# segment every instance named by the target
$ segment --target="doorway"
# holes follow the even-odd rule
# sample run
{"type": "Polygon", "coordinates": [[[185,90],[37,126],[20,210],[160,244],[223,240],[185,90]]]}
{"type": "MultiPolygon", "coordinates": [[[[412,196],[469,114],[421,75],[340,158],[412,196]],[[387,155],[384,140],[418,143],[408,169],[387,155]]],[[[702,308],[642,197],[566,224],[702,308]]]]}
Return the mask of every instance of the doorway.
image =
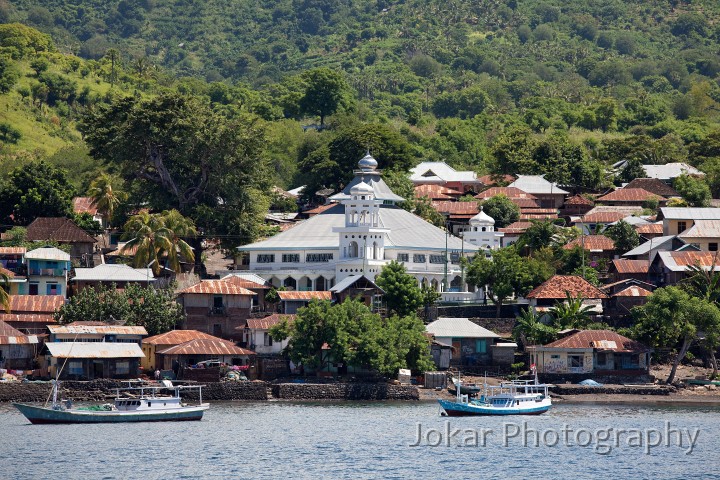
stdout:
{"type": "Polygon", "coordinates": [[[92,368],[92,378],[104,378],[104,368],[103,361],[93,361],[92,368]]]}

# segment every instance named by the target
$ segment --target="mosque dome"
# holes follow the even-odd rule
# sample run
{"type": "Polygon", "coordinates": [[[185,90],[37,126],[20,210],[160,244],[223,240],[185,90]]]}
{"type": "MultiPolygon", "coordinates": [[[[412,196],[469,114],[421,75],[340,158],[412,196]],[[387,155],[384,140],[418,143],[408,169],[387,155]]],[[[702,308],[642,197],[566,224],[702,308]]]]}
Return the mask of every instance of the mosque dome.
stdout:
{"type": "Polygon", "coordinates": [[[368,152],[358,163],[359,168],[363,170],[374,170],[377,168],[378,164],[377,160],[368,152]]]}
{"type": "Polygon", "coordinates": [[[352,195],[374,195],[374,189],[368,184],[362,181],[356,185],[351,188],[350,193],[352,195]]]}
{"type": "Polygon", "coordinates": [[[480,206],[480,211],[477,215],[473,216],[470,220],[470,224],[491,225],[495,225],[495,220],[491,217],[482,211],[484,210],[480,206]]]}

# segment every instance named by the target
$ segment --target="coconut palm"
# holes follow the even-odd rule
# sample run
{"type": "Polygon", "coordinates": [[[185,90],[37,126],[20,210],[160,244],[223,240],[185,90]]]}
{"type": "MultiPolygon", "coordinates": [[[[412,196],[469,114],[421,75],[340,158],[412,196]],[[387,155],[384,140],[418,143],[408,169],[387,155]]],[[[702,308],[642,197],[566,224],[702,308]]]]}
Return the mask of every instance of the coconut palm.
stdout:
{"type": "Polygon", "coordinates": [[[567,292],[565,301],[560,301],[549,310],[553,317],[555,326],[559,328],[583,328],[590,322],[590,315],[592,311],[592,307],[587,305],[583,305],[583,300],[582,296],[574,297],[567,292]]]}
{"type": "Polygon", "coordinates": [[[9,277],[5,272],[0,271],[0,305],[4,309],[6,313],[10,313],[11,309],[9,289],[9,277]]]}
{"type": "Polygon", "coordinates": [[[155,274],[159,273],[160,269],[160,260],[162,252],[170,250],[171,246],[166,234],[164,223],[159,215],[153,214],[144,211],[131,217],[126,223],[124,227],[125,233],[122,238],[128,242],[121,249],[121,254],[133,254],[133,265],[137,268],[144,267],[152,263],[152,267],[155,274]]]}
{"type": "Polygon", "coordinates": [[[515,325],[513,329],[513,337],[525,347],[529,346],[548,343],[554,340],[557,332],[554,328],[541,322],[537,314],[532,309],[528,308],[521,313],[516,319],[515,325]]]}
{"type": "Polygon", "coordinates": [[[181,258],[189,262],[194,262],[195,256],[192,248],[183,238],[193,237],[198,233],[192,220],[184,216],[178,211],[174,209],[162,212],[162,220],[164,227],[162,234],[166,239],[169,248],[163,252],[167,257],[167,266],[176,272],[180,272],[181,267],[179,262],[181,258]]]}
{"type": "Polygon", "coordinates": [[[108,219],[108,223],[111,223],[115,210],[120,204],[126,200],[127,196],[122,192],[115,190],[112,185],[113,180],[108,174],[104,173],[91,182],[88,193],[92,200],[92,205],[96,207],[100,213],[101,213],[108,219]]]}

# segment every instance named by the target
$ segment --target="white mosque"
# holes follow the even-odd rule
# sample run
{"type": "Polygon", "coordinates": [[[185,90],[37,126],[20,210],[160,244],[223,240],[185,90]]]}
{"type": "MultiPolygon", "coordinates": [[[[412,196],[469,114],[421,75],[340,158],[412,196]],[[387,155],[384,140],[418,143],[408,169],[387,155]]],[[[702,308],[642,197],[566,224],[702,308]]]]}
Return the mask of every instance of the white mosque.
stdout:
{"type": "Polygon", "coordinates": [[[403,198],[393,193],[382,178],[375,159],[369,154],[360,160],[353,181],[341,192],[330,198],[338,204],[288,230],[262,241],[238,247],[240,251],[249,254],[249,270],[264,278],[277,287],[283,286],[300,291],[327,290],[350,275],[364,275],[373,280],[383,266],[394,260],[401,262],[420,284],[430,286],[441,292],[446,299],[460,298],[452,293],[467,292],[459,262],[461,256],[471,257],[480,249],[499,248],[502,234],[494,231],[494,220],[482,211],[472,219],[470,230],[464,233],[465,242],[417,216],[396,206],[403,198]]]}

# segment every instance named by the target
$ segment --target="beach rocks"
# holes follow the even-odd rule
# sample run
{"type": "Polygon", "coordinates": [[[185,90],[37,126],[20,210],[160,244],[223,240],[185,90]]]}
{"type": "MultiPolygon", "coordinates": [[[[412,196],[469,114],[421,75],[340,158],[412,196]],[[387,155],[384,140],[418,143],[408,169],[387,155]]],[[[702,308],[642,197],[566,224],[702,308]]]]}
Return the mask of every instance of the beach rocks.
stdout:
{"type": "Polygon", "coordinates": [[[273,397],[281,399],[304,400],[419,400],[419,393],[416,386],[392,385],[385,383],[350,383],[316,384],[285,383],[273,385],[272,390],[273,397]]]}

